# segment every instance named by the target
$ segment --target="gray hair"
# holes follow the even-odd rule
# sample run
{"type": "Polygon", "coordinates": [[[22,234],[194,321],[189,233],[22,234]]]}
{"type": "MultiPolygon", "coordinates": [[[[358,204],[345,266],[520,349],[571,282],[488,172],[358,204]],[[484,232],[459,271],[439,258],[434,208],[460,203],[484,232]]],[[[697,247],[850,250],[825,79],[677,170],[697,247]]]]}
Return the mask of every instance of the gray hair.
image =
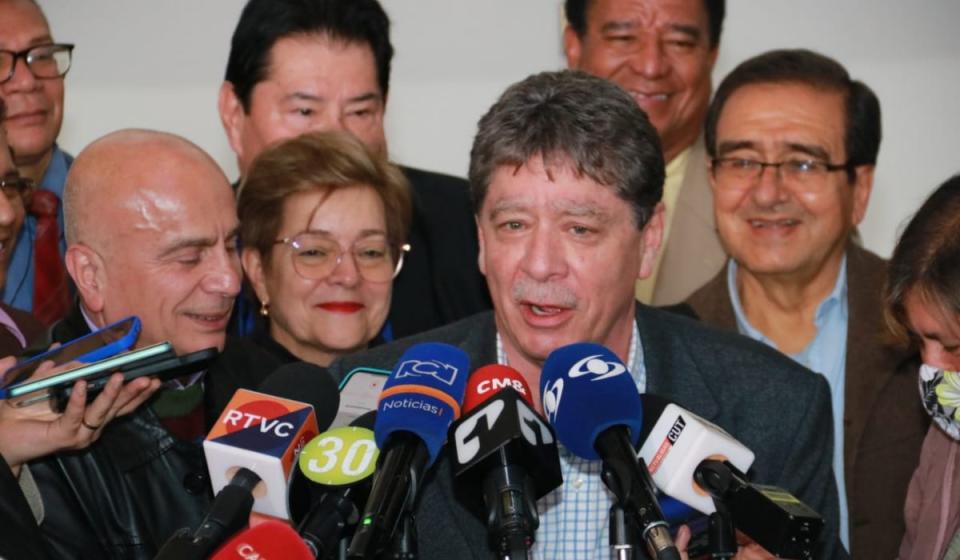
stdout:
{"type": "Polygon", "coordinates": [[[542,157],[545,167],[566,166],[579,176],[585,176],[607,187],[632,206],[637,227],[642,230],[662,196],[665,168],[659,137],[645,114],[627,92],[611,82],[577,71],[564,71],[535,74],[508,88],[480,121],[472,149],[469,173],[472,197],[477,213],[482,206],[493,174],[501,166],[520,167],[536,157],[542,157]]]}

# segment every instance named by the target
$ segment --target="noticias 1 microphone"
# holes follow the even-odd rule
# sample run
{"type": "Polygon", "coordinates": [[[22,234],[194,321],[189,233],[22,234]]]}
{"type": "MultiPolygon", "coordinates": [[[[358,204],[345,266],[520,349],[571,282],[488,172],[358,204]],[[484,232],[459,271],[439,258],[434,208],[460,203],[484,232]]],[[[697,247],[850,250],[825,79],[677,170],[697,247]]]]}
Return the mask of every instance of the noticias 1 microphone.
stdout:
{"type": "Polygon", "coordinates": [[[652,426],[640,450],[641,457],[647,461],[654,481],[664,493],[707,514],[717,511],[715,502],[719,502],[732,519],[734,526],[777,557],[802,559],[811,558],[823,526],[823,520],[817,513],[786,490],[779,487],[750,483],[744,474],[750,467],[755,457],[754,453],[719,427],[661,397],[647,394],[642,396],[645,419],[649,417],[652,426]]]}
{"type": "Polygon", "coordinates": [[[288,496],[291,519],[295,523],[300,534],[314,552],[317,559],[332,558],[341,539],[354,529],[359,520],[359,509],[367,500],[379,452],[375,443],[373,429],[375,411],[370,411],[354,420],[350,425],[331,429],[317,436],[304,447],[290,481],[288,496]]]}
{"type": "Polygon", "coordinates": [[[224,486],[234,470],[239,467],[245,467],[260,476],[262,483],[255,492],[254,511],[283,519],[289,519],[286,499],[288,478],[300,449],[318,433],[317,413],[323,415],[324,421],[329,422],[337,410],[339,397],[334,379],[322,368],[307,363],[294,363],[279,368],[265,380],[261,387],[273,392],[299,395],[295,400],[270,394],[242,389],[237,391],[209,433],[203,445],[212,485],[215,491],[224,486]]]}
{"type": "Polygon", "coordinates": [[[446,344],[424,343],[412,346],[403,354],[381,391],[374,430],[376,442],[381,452],[370,495],[363,510],[360,521],[348,550],[348,557],[352,559],[372,558],[391,544],[399,522],[403,523],[400,548],[414,546],[412,513],[422,473],[435,461],[444,443],[449,426],[459,416],[469,370],[469,358],[462,350],[446,344]]]}
{"type": "MultiPolygon", "coordinates": [[[[679,553],[671,538],[646,467],[637,457],[634,447],[640,436],[642,425],[641,400],[634,381],[624,365],[614,353],[602,346],[590,343],[576,343],[557,349],[547,357],[541,375],[540,385],[543,405],[547,418],[555,428],[559,441],[573,453],[583,458],[603,461],[603,481],[616,498],[611,517],[618,520],[618,507],[638,525],[650,556],[656,559],[680,559],[679,553]]],[[[619,523],[611,522],[611,541],[619,523]]],[[[630,545],[611,542],[615,549],[630,545]]]]}
{"type": "Polygon", "coordinates": [[[553,431],[532,407],[530,389],[520,373],[508,366],[490,365],[478,369],[468,378],[463,417],[451,427],[452,445],[450,455],[459,489],[481,488],[491,544],[498,557],[512,559],[527,558],[527,551],[532,546],[539,523],[536,500],[562,484],[558,453],[553,431]]]}

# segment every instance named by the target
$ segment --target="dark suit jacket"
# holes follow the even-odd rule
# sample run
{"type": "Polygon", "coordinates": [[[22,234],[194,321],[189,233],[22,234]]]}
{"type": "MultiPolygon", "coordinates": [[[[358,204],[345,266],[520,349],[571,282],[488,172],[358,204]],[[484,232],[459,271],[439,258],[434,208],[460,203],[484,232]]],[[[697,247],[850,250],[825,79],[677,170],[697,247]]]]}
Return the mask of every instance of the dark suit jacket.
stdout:
{"type": "MultiPolygon", "coordinates": [[[[851,244],[847,249],[848,324],[845,382],[844,441],[844,468],[850,520],[851,553],[853,558],[895,558],[904,532],[903,506],[909,480],[918,462],[920,448],[929,421],[917,396],[917,362],[884,344],[882,288],[886,273],[886,262],[870,252],[851,244]]],[[[727,289],[725,269],[689,299],[688,303],[707,325],[736,331],[736,319],[727,289]]]]}
{"type": "Polygon", "coordinates": [[[47,558],[44,542],[29,505],[22,493],[18,481],[4,460],[0,457],[0,525],[0,557],[10,560],[41,560],[47,558]]]}
{"type": "MultiPolygon", "coordinates": [[[[823,377],[815,375],[775,351],[738,335],[709,329],[692,320],[639,304],[636,313],[647,376],[647,391],[661,395],[723,427],[757,454],[750,473],[755,481],[783,486],[823,515],[826,519],[825,542],[817,558],[845,558],[838,538],[838,508],[835,484],[831,469],[832,437],[829,389],[823,377]]],[[[417,509],[419,550],[421,560],[472,559],[491,558],[484,524],[454,499],[452,479],[446,459],[442,459],[425,475],[417,509]]],[[[419,342],[436,341],[458,346],[470,355],[472,369],[496,362],[494,314],[486,312],[437,330],[343,358],[331,365],[331,372],[340,376],[361,365],[391,369],[407,347],[419,342]]]]}
{"type": "Polygon", "coordinates": [[[490,309],[491,305],[485,281],[478,268],[478,244],[475,220],[467,182],[459,178],[407,167],[401,167],[411,185],[413,198],[413,217],[409,234],[410,251],[405,258],[403,269],[394,282],[391,307],[388,317],[394,340],[453,322],[478,312],[490,309]]]}
{"type": "MultiPolygon", "coordinates": [[[[8,314],[20,330],[25,339],[27,348],[36,340],[42,337],[44,331],[42,325],[30,314],[19,309],[14,308],[0,302],[0,307],[8,314]]],[[[19,340],[10,332],[5,328],[0,327],[0,357],[4,357],[13,355],[18,356],[23,352],[25,347],[21,345],[19,340]]]]}

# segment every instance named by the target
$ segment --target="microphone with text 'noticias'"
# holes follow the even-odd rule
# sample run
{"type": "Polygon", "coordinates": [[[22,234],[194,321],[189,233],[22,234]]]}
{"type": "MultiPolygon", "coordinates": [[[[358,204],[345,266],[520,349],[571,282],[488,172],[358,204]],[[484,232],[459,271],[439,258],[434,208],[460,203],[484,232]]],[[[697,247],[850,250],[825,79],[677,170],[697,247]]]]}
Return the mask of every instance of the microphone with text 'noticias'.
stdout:
{"type": "Polygon", "coordinates": [[[359,524],[348,549],[348,558],[365,559],[378,556],[388,547],[393,547],[393,554],[412,554],[416,541],[412,515],[423,472],[434,463],[445,441],[449,425],[459,417],[469,370],[469,357],[461,350],[445,343],[421,343],[407,349],[386,382],[380,396],[374,430],[375,438],[380,454],[370,494],[362,511],[359,524]]]}
{"type": "MultiPolygon", "coordinates": [[[[811,558],[823,526],[823,520],[817,513],[786,490],[779,487],[750,483],[745,476],[755,458],[754,453],[719,427],[662,397],[646,394],[642,398],[645,418],[651,426],[640,450],[641,457],[647,462],[654,481],[664,493],[707,514],[729,515],[733,526],[778,557],[802,559],[811,558]]],[[[730,541],[731,535],[722,539],[730,541]]]]}
{"type": "Polygon", "coordinates": [[[451,427],[451,458],[459,495],[467,494],[468,498],[461,498],[472,509],[478,509],[474,503],[478,488],[482,490],[483,506],[491,544],[498,558],[517,559],[527,558],[540,522],[535,501],[562,484],[558,452],[553,431],[533,408],[531,390],[521,374],[511,367],[490,364],[479,369],[471,375],[467,383],[463,417],[451,427]]]}
{"type": "Polygon", "coordinates": [[[367,500],[379,452],[375,443],[373,430],[375,411],[370,411],[354,420],[350,425],[331,429],[313,438],[302,450],[289,484],[288,499],[291,519],[317,559],[334,558],[341,540],[351,534],[359,520],[360,510],[367,500]]]}
{"type": "Polygon", "coordinates": [[[307,363],[294,363],[280,367],[264,381],[260,392],[241,389],[236,392],[203,443],[212,486],[215,491],[222,487],[237,468],[244,467],[256,473],[263,480],[255,492],[256,498],[253,508],[255,512],[283,519],[290,519],[287,507],[287,480],[300,449],[319,432],[317,418],[319,414],[325,428],[336,412],[339,400],[336,383],[325,369],[307,363]],[[285,397],[296,394],[294,399],[285,397]]]}
{"type": "Polygon", "coordinates": [[[652,558],[660,560],[679,560],[679,553],[672,540],[645,464],[637,457],[634,446],[639,439],[642,427],[642,406],[635,382],[620,359],[606,347],[590,343],[576,343],[557,349],[547,357],[540,378],[542,404],[548,420],[554,426],[559,441],[574,454],[587,459],[603,461],[602,479],[615,498],[611,512],[611,546],[616,557],[629,558],[632,551],[631,525],[637,528],[652,558]]]}

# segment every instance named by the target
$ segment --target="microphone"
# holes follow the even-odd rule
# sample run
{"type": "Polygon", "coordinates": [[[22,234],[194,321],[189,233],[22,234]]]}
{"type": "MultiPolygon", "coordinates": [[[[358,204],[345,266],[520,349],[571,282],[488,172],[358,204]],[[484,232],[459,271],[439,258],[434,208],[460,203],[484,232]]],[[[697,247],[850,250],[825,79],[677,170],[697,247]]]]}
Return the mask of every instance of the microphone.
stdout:
{"type": "Polygon", "coordinates": [[[476,370],[467,382],[463,417],[450,428],[454,447],[451,452],[454,474],[460,488],[481,488],[487,515],[486,520],[493,548],[500,558],[527,558],[527,551],[532,546],[539,523],[536,500],[562,484],[558,452],[552,428],[533,410],[530,390],[525,380],[515,369],[500,365],[489,365],[476,370]]]}
{"type": "Polygon", "coordinates": [[[244,467],[256,473],[262,480],[262,485],[257,488],[253,510],[259,513],[289,520],[286,497],[287,481],[300,449],[318,433],[317,413],[321,415],[323,421],[329,422],[336,412],[339,397],[334,379],[322,368],[307,363],[294,363],[280,367],[265,380],[261,387],[273,392],[297,395],[295,400],[260,392],[241,389],[236,392],[209,433],[203,444],[212,486],[216,490],[223,487],[235,468],[244,467]],[[304,404],[304,399],[314,404],[304,404]]]}
{"type": "Polygon", "coordinates": [[[602,479],[615,497],[614,514],[618,505],[638,525],[651,558],[680,560],[679,552],[674,545],[645,465],[638,458],[633,447],[640,437],[642,413],[640,397],[634,381],[619,358],[605,347],[590,343],[576,343],[554,350],[545,361],[540,380],[542,400],[547,418],[555,428],[558,439],[573,453],[586,459],[603,461],[602,479]]]}
{"type": "Polygon", "coordinates": [[[403,515],[400,549],[414,545],[412,520],[409,515],[413,510],[422,474],[435,461],[444,442],[449,426],[460,414],[469,368],[469,358],[462,350],[449,345],[437,343],[423,343],[412,346],[404,353],[385,384],[379,400],[374,431],[377,446],[381,451],[371,491],[348,550],[348,557],[352,559],[367,559],[377,555],[389,545],[403,515]]]}
{"type": "Polygon", "coordinates": [[[650,414],[652,427],[640,451],[640,456],[647,461],[654,481],[664,493],[708,515],[717,511],[716,500],[732,518],[734,526],[777,557],[802,559],[811,557],[824,523],[822,517],[788,491],[779,487],[750,483],[744,474],[750,467],[755,457],[754,453],[719,427],[661,397],[647,394],[642,396],[645,418],[650,414]]]}
{"type": "Polygon", "coordinates": [[[210,558],[214,560],[271,560],[275,559],[294,560],[314,560],[312,552],[295,531],[285,523],[268,519],[239,533],[215,552],[210,558]]]}
{"type": "Polygon", "coordinates": [[[248,469],[240,468],[227,484],[217,494],[209,511],[196,530],[182,529],[173,535],[158,552],[154,560],[175,560],[194,559],[201,560],[207,558],[213,550],[229,537],[247,525],[254,501],[253,490],[260,481],[260,477],[248,469]]]}
{"type": "Polygon", "coordinates": [[[359,519],[359,508],[367,499],[379,452],[375,444],[373,431],[375,412],[371,411],[353,420],[352,425],[332,429],[317,436],[304,447],[290,481],[288,496],[290,512],[300,534],[318,559],[331,557],[345,533],[355,527],[359,519]]]}

